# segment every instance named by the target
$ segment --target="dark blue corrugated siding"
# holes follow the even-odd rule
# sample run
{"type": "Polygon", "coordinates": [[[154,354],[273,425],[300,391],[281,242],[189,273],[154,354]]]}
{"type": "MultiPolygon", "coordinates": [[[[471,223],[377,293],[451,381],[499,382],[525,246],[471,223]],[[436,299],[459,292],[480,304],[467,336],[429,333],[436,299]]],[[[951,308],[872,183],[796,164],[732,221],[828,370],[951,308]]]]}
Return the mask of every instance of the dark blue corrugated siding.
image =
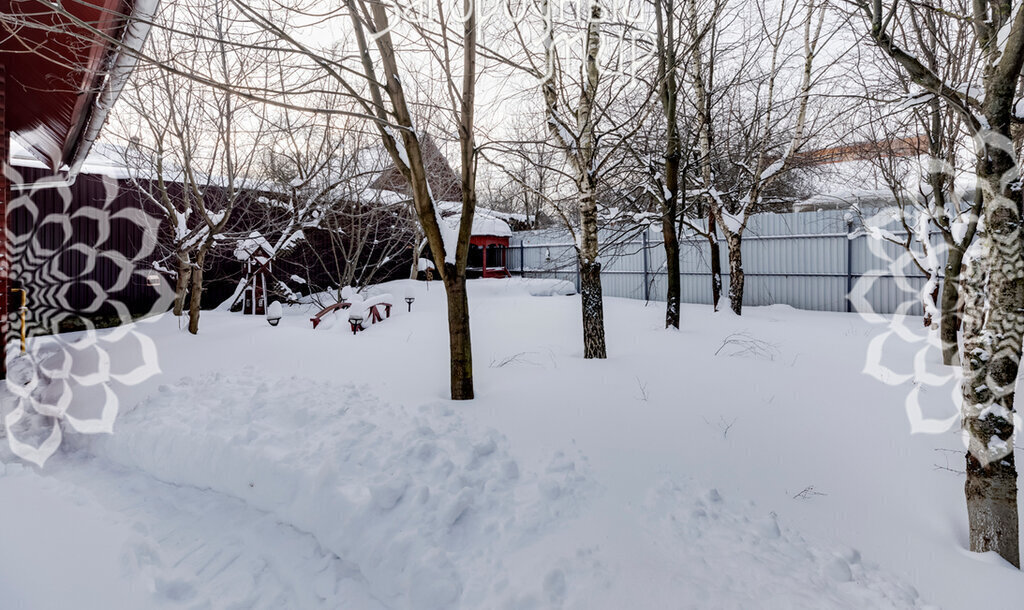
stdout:
{"type": "MultiPolygon", "coordinates": [[[[119,211],[144,206],[143,198],[126,183],[92,174],[81,174],[70,187],[40,189],[33,193],[16,190],[8,218],[8,226],[14,246],[12,254],[12,281],[27,288],[30,294],[30,306],[38,324],[43,322],[42,315],[73,315],[93,310],[96,315],[112,315],[116,311],[110,303],[120,300],[134,315],[151,311],[158,298],[156,291],[147,284],[147,276],[155,272],[151,267],[159,253],[155,252],[135,262],[131,279],[124,289],[114,290],[121,269],[108,258],[111,253],[118,253],[130,260],[138,255],[143,243],[143,229],[128,219],[111,217],[119,211]],[[85,207],[105,210],[109,232],[102,237],[102,221],[83,215],[72,219],[73,211],[85,207]],[[39,212],[34,214],[24,197],[29,197],[39,212]]],[[[27,185],[50,175],[47,170],[15,166],[27,185]]],[[[160,219],[158,210],[148,210],[150,216],[160,219]]]]}

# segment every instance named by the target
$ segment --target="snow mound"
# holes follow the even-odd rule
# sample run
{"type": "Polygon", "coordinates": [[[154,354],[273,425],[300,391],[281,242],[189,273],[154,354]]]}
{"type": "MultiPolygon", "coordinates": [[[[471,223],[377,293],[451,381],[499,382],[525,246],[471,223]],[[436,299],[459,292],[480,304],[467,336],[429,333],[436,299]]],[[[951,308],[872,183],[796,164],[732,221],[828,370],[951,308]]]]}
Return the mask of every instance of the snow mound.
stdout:
{"type": "Polygon", "coordinates": [[[528,288],[530,296],[548,296],[571,295],[576,293],[575,287],[572,283],[565,280],[532,280],[528,288]]]}
{"type": "Polygon", "coordinates": [[[428,404],[414,411],[384,403],[361,387],[317,382],[295,377],[270,381],[250,370],[235,376],[212,374],[165,387],[121,417],[114,435],[95,441],[92,451],[121,465],[139,469],[165,482],[209,489],[233,496],[297,529],[313,535],[318,543],[358,570],[374,597],[390,609],[494,607],[496,576],[503,573],[502,557],[529,544],[563,517],[574,514],[588,486],[585,477],[561,454],[543,473],[526,473],[509,453],[507,440],[498,433],[471,431],[447,403],[428,404]]]}
{"type": "Polygon", "coordinates": [[[819,549],[797,533],[780,525],[775,513],[757,514],[750,502],[743,506],[732,505],[715,489],[703,491],[666,479],[647,494],[643,509],[647,516],[651,534],[668,548],[685,550],[673,555],[674,569],[686,587],[682,598],[693,600],[687,608],[742,608],[781,609],[870,608],[877,610],[896,608],[929,608],[920,599],[916,590],[873,565],[863,562],[858,551],[850,548],[835,550],[819,549]]]}
{"type": "Polygon", "coordinates": [[[476,297],[540,296],[572,295],[577,294],[573,283],[565,280],[530,278],[495,278],[493,279],[474,279],[466,284],[471,298],[476,297]]]}

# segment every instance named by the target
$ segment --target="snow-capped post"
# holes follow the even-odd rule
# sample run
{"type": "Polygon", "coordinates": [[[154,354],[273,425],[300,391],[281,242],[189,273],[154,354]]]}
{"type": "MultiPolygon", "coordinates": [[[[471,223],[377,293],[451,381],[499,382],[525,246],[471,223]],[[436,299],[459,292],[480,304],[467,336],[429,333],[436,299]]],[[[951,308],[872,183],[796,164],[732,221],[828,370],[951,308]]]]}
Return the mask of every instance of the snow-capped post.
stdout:
{"type": "MultiPolygon", "coordinates": [[[[1014,424],[1014,398],[1024,336],[1024,256],[1020,233],[1022,196],[1019,186],[1019,168],[1014,138],[1015,126],[1024,120],[1015,114],[1015,95],[1024,63],[1024,4],[975,0],[970,19],[982,66],[979,84],[945,81],[906,48],[904,13],[895,0],[883,9],[883,0],[857,0],[856,6],[869,25],[868,35],[878,49],[889,57],[907,77],[960,115],[975,144],[977,188],[982,193],[985,231],[981,240],[980,267],[972,264],[966,289],[975,311],[965,310],[972,318],[967,324],[963,371],[962,423],[967,443],[965,492],[970,532],[970,549],[975,552],[994,551],[1014,566],[1020,567],[1017,479],[1013,442],[1014,424]]],[[[934,20],[966,19],[940,9],[914,5],[913,10],[929,11],[934,20]]]]}
{"type": "Polygon", "coordinates": [[[276,327],[279,323],[283,315],[283,308],[280,302],[275,300],[267,307],[266,314],[266,320],[272,327],[276,327]]]}

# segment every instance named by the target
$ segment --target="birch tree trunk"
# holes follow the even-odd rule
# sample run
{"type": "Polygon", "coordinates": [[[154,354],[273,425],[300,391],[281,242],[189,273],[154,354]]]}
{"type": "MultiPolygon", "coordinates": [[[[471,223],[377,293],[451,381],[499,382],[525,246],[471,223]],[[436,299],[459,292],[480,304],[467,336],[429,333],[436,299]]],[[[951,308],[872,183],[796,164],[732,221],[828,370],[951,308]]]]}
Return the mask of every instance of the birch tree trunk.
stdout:
{"type": "MultiPolygon", "coordinates": [[[[1013,451],[1014,413],[1014,398],[1024,332],[1024,252],[1021,247],[1019,200],[1021,195],[1003,184],[1004,178],[1016,170],[1014,160],[1004,151],[991,149],[979,169],[979,178],[984,183],[986,231],[983,240],[983,261],[987,278],[981,285],[983,298],[987,297],[987,314],[982,330],[965,343],[964,372],[963,428],[968,434],[966,497],[970,527],[971,550],[977,552],[995,551],[1016,567],[1020,568],[1016,471],[1013,451]]],[[[977,280],[972,278],[971,290],[977,294],[977,280]]]]}
{"type": "Polygon", "coordinates": [[[745,277],[742,265],[741,242],[743,236],[739,233],[733,233],[726,230],[726,238],[727,242],[730,274],[729,279],[729,291],[730,307],[736,315],[742,315],[743,298],[743,294],[745,282],[745,277]]]}
{"type": "Polygon", "coordinates": [[[985,96],[981,107],[984,118],[975,137],[979,151],[977,174],[984,199],[985,233],[982,237],[987,313],[981,332],[964,351],[963,426],[968,435],[966,496],[972,552],[994,551],[1016,567],[1020,568],[1016,472],[1013,449],[1014,399],[1024,334],[1024,256],[1020,231],[1022,198],[1019,186],[1019,169],[1011,133],[1015,91],[1024,63],[1024,7],[993,4],[989,14],[982,0],[976,0],[974,18],[980,46],[987,55],[984,72],[985,96]],[[997,42],[1002,30],[1008,29],[1002,45],[997,42]],[[1001,27],[992,22],[991,14],[999,19],[1001,27]]]}
{"type": "Polygon", "coordinates": [[[954,85],[942,81],[913,54],[900,47],[886,28],[899,29],[893,22],[894,10],[883,9],[882,0],[870,0],[859,5],[870,21],[870,35],[877,46],[899,64],[913,82],[940,98],[961,116],[975,139],[978,157],[976,176],[983,198],[982,210],[986,228],[982,239],[981,272],[974,263],[965,282],[965,339],[962,423],[967,439],[965,494],[969,520],[971,551],[979,552],[995,551],[1014,566],[1020,567],[1016,472],[1013,450],[1014,410],[1013,402],[1024,333],[1024,257],[1020,229],[1021,196],[1015,146],[1011,137],[1015,91],[1024,63],[1024,7],[1006,2],[973,1],[971,18],[977,45],[984,59],[983,73],[984,96],[980,101],[964,94],[954,85]]]}
{"type": "Polygon", "coordinates": [[[587,27],[586,57],[584,66],[585,80],[577,115],[580,137],[579,161],[577,169],[581,186],[580,193],[580,212],[581,236],[580,243],[582,308],[584,343],[584,358],[607,358],[603,317],[603,301],[600,277],[601,265],[598,261],[598,236],[596,186],[597,182],[593,167],[596,154],[596,146],[594,110],[599,79],[598,58],[600,43],[600,25],[602,18],[602,9],[599,1],[592,1],[590,8],[590,17],[587,27]]]}
{"type": "Polygon", "coordinates": [[[596,196],[593,181],[588,174],[580,198],[581,239],[579,259],[584,349],[584,359],[602,359],[607,357],[603,318],[603,299],[601,281],[601,264],[598,260],[598,239],[596,196]]]}
{"type": "Polygon", "coordinates": [[[995,551],[1019,568],[1019,554],[1016,471],[1010,436],[1012,432],[1012,411],[1005,406],[1012,405],[1013,391],[1005,392],[1005,381],[1010,369],[1015,369],[1018,360],[1005,356],[987,365],[996,344],[990,332],[997,324],[1005,324],[1005,320],[991,320],[995,310],[989,310],[986,317],[986,293],[993,281],[988,266],[993,257],[988,252],[982,260],[973,261],[967,267],[963,281],[965,303],[964,326],[965,345],[963,427],[969,434],[965,491],[970,527],[970,548],[976,552],[995,551]],[[998,377],[991,387],[986,381],[986,374],[991,368],[998,377]],[[993,415],[982,417],[984,410],[995,406],[993,415]]]}
{"type": "Polygon", "coordinates": [[[546,19],[545,60],[547,72],[543,79],[541,89],[544,98],[548,130],[551,137],[565,153],[574,171],[578,192],[577,196],[580,225],[577,241],[577,256],[580,269],[584,355],[586,359],[607,357],[603,317],[603,299],[600,279],[601,265],[598,259],[597,187],[598,181],[595,165],[597,149],[595,106],[599,80],[600,25],[602,20],[602,9],[599,1],[591,1],[586,28],[585,55],[582,68],[583,84],[576,112],[576,139],[569,135],[566,121],[560,116],[558,90],[559,60],[556,53],[552,7],[549,1],[545,0],[542,4],[546,19]]]}

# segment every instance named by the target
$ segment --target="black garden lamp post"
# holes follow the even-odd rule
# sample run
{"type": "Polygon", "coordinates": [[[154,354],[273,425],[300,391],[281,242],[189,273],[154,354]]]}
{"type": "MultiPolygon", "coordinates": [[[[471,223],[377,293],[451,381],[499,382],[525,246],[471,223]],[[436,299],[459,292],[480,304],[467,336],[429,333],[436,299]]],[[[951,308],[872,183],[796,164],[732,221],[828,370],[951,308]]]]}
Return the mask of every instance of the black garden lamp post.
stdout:
{"type": "Polygon", "coordinates": [[[362,329],[361,325],[364,318],[362,313],[351,313],[349,317],[349,321],[353,335],[357,334],[357,331],[362,329]]]}

